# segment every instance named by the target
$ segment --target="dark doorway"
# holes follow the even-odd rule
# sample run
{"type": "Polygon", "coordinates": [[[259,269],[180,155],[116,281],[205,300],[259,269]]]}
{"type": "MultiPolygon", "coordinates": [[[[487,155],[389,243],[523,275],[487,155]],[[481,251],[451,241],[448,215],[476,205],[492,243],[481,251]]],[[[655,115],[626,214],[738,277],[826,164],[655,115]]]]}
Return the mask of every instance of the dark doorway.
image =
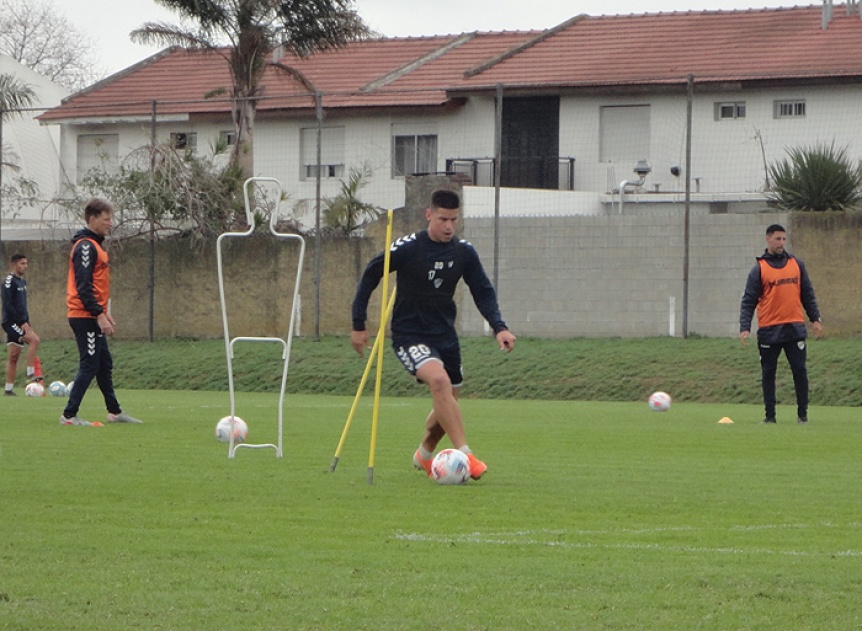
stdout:
{"type": "Polygon", "coordinates": [[[501,185],[505,187],[559,189],[559,97],[511,97],[503,99],[502,118],[501,159],[501,185]]]}

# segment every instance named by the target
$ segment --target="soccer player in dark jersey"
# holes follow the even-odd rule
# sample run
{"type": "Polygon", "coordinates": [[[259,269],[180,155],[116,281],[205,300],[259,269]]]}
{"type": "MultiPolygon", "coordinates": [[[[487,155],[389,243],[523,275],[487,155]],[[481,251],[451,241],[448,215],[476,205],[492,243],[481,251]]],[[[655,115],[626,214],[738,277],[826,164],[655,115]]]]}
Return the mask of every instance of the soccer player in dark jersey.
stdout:
{"type": "Polygon", "coordinates": [[[791,369],[797,401],[797,421],[801,424],[808,423],[809,384],[806,363],[806,330],[804,318],[806,313],[811,322],[815,338],[822,337],[822,323],[813,287],[803,262],[785,250],[786,230],[780,224],[772,224],[766,230],[766,249],[750,272],[741,302],[739,339],[745,345],[750,334],[752,320],[756,309],[758,320],[757,338],[762,370],[762,389],[765,408],[764,424],[776,424],[776,376],[778,359],[783,349],[791,369]]]}
{"type": "Polygon", "coordinates": [[[30,323],[27,299],[27,284],[24,276],[28,266],[28,258],[23,254],[14,254],[11,258],[11,271],[4,279],[0,292],[2,296],[2,328],[6,334],[8,356],[6,368],[5,396],[15,396],[14,385],[18,361],[25,344],[28,345],[26,374],[28,382],[43,382],[39,359],[37,353],[40,340],[30,323]]]}
{"type": "Polygon", "coordinates": [[[113,335],[115,323],[108,309],[110,294],[110,275],[109,256],[102,243],[112,228],[113,206],[105,200],[94,198],[87,203],[84,212],[86,227],[80,230],[73,236],[67,280],[67,313],[70,326],[75,336],[79,353],[79,366],[67,404],[59,421],[60,425],[101,426],[100,422],[89,422],[77,416],[83,398],[94,377],[104,398],[108,413],[107,420],[112,423],[141,423],[141,421],[123,412],[115,394],[112,377],[113,359],[108,346],[107,336],[113,335]]]}
{"type": "MultiPolygon", "coordinates": [[[[432,399],[432,409],[426,420],[424,436],[413,458],[413,465],[429,474],[437,444],[447,434],[453,446],[468,455],[471,478],[478,479],[486,472],[486,465],[472,454],[466,440],[461,411],[457,399],[463,381],[459,340],[455,329],[456,307],[453,294],[460,279],[464,279],[479,311],[491,326],[501,350],[511,352],[517,339],[508,329],[500,314],[495,291],[483,268],[476,250],[471,244],[455,237],[460,211],[460,197],[452,191],[438,189],[432,195],[430,208],[426,209],[427,229],[396,240],[390,247],[390,271],[396,272],[396,298],[391,321],[392,341],[395,353],[409,373],[428,386],[432,399]]],[[[352,308],[352,346],[361,356],[370,338],[365,326],[369,298],[383,276],[384,256],[382,252],[371,260],[358,284],[352,308]]]]}

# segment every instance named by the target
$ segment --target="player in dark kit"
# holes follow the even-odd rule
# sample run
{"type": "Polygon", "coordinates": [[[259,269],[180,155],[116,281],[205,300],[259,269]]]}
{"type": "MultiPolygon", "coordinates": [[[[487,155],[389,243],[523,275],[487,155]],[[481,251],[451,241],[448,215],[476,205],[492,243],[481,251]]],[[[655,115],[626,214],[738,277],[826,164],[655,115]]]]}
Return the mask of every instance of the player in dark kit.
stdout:
{"type": "Polygon", "coordinates": [[[28,258],[23,254],[14,254],[11,258],[12,269],[5,278],[0,289],[2,296],[2,326],[7,338],[8,357],[6,367],[6,379],[4,396],[15,396],[14,384],[18,361],[25,344],[28,345],[26,374],[28,382],[43,382],[40,362],[37,353],[40,340],[30,323],[27,299],[27,284],[24,276],[28,266],[28,258]]]}
{"type": "MultiPolygon", "coordinates": [[[[426,420],[425,434],[413,458],[414,465],[430,474],[431,464],[439,441],[447,434],[453,447],[465,453],[470,461],[470,474],[473,479],[480,478],[488,467],[473,455],[466,441],[460,408],[456,399],[463,381],[459,340],[455,329],[456,307],[453,294],[460,279],[464,279],[479,311],[491,326],[501,350],[509,352],[514,348],[516,337],[509,332],[500,314],[495,291],[482,266],[478,254],[470,243],[454,238],[460,211],[460,199],[456,193],[439,189],[432,194],[431,205],[426,211],[427,229],[395,241],[390,247],[390,271],[397,271],[396,296],[391,325],[393,349],[405,368],[420,381],[428,385],[432,398],[433,407],[426,420]]],[[[351,342],[356,352],[362,355],[370,340],[365,325],[369,298],[383,276],[384,256],[382,252],[372,259],[366,268],[356,290],[352,311],[353,329],[351,342]]]]}

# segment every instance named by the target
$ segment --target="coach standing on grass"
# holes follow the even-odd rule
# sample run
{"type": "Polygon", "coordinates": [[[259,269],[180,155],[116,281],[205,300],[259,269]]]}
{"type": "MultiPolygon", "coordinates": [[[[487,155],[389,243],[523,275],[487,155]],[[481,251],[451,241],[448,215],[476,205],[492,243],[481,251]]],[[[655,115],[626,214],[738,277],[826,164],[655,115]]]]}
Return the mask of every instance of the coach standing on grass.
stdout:
{"type": "Polygon", "coordinates": [[[77,416],[83,398],[94,377],[104,397],[108,413],[107,421],[113,423],[141,423],[141,421],[123,412],[115,395],[112,377],[113,360],[106,337],[113,334],[115,322],[108,310],[110,294],[110,274],[108,253],[103,247],[103,241],[112,228],[113,206],[105,200],[93,198],[87,204],[83,213],[87,227],[75,233],[70,256],[67,283],[67,307],[69,324],[75,336],[79,353],[79,367],[68,402],[59,421],[61,425],[100,426],[99,422],[88,422],[77,416]]]}
{"type": "Polygon", "coordinates": [[[816,339],[822,336],[822,324],[813,286],[803,262],[786,251],[786,229],[778,224],[773,224],[766,229],[766,250],[749,273],[740,309],[740,341],[746,345],[755,309],[758,317],[757,339],[762,371],[762,387],[765,412],[764,424],[776,424],[776,377],[778,357],[783,349],[791,368],[797,402],[797,421],[801,424],[808,423],[809,383],[806,364],[806,330],[804,317],[807,313],[816,339]]]}
{"type": "MultiPolygon", "coordinates": [[[[391,325],[393,349],[408,372],[429,387],[432,398],[432,409],[426,420],[425,434],[413,458],[414,466],[430,474],[431,463],[439,441],[447,434],[453,446],[465,453],[470,463],[470,476],[475,480],[483,476],[487,466],[473,455],[466,441],[461,412],[457,399],[462,380],[460,345],[455,328],[456,306],[453,297],[458,281],[463,278],[470,290],[477,308],[493,329],[500,349],[509,352],[514,348],[516,338],[507,328],[501,317],[494,288],[484,271],[477,253],[471,244],[455,237],[460,210],[460,197],[452,191],[438,190],[432,194],[430,207],[426,209],[427,229],[395,241],[390,247],[390,271],[397,271],[396,296],[391,325]]],[[[353,328],[351,341],[356,352],[362,355],[370,340],[365,326],[369,298],[383,276],[384,256],[381,252],[368,264],[357,287],[352,309],[353,328]]]]}

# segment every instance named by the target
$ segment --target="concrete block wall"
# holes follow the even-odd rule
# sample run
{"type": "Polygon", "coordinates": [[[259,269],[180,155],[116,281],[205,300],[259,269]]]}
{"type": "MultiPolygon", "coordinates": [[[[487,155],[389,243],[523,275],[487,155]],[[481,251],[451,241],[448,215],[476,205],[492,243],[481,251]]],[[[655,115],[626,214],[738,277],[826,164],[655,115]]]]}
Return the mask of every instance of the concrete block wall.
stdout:
{"type": "MultiPolygon", "coordinates": [[[[680,212],[647,215],[502,218],[500,224],[499,296],[504,319],[518,336],[557,337],[654,336],[683,335],[685,222],[680,212]]],[[[862,257],[858,245],[862,237],[862,215],[851,213],[693,214],[690,219],[688,333],[716,337],[737,336],[739,304],[747,274],[763,250],[765,226],[780,222],[789,229],[789,249],[804,260],[816,289],[828,336],[862,336],[862,257]]],[[[296,249],[261,236],[231,244],[225,256],[233,335],[283,336],[287,331],[296,249]]],[[[156,243],[155,337],[221,337],[221,327],[214,244],[193,247],[180,239],[156,243]]],[[[371,257],[383,247],[382,221],[360,238],[324,240],[322,254],[320,324],[321,334],[348,334],[350,327],[350,307],[358,275],[371,257]]],[[[44,339],[69,337],[64,295],[69,243],[56,241],[4,242],[4,259],[19,250],[29,255],[28,293],[33,324],[44,339]]],[[[118,321],[118,339],[146,339],[148,332],[148,287],[149,245],[143,241],[111,244],[114,311],[118,321]]],[[[490,278],[493,273],[493,217],[472,218],[466,213],[462,234],[477,247],[490,278]]],[[[311,335],[315,316],[313,269],[313,239],[309,239],[302,285],[302,335],[311,335]]],[[[485,325],[465,288],[461,286],[459,328],[463,335],[484,335],[485,325]]],[[[419,207],[402,218],[412,220],[395,231],[396,237],[422,227],[423,217],[419,207]]],[[[369,306],[369,328],[378,327],[380,297],[378,289],[369,306]]]]}
{"type": "MultiPolygon", "coordinates": [[[[679,212],[644,216],[581,216],[525,218],[504,218],[500,220],[499,297],[504,318],[516,334],[541,337],[656,336],[682,334],[685,296],[685,239],[684,216],[679,212]]],[[[765,213],[753,215],[691,215],[690,222],[687,331],[708,336],[735,336],[738,331],[739,303],[747,276],[756,256],[763,251],[765,227],[771,223],[787,221],[786,213],[765,213]]],[[[464,236],[477,247],[490,278],[493,273],[493,218],[465,218],[464,236]]],[[[482,333],[483,321],[476,311],[468,292],[462,297],[460,325],[464,334],[482,333]]]]}

